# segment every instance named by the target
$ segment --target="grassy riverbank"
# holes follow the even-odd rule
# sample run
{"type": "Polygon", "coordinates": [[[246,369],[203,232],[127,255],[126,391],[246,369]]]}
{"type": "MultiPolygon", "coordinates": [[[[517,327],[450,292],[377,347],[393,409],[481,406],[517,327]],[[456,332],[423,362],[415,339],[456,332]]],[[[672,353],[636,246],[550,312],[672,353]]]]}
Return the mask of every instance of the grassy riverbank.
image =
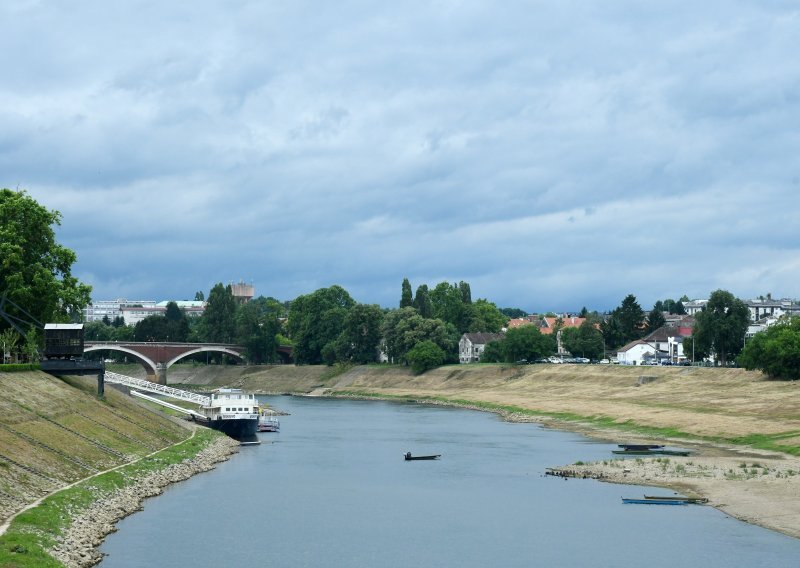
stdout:
{"type": "MultiPolygon", "coordinates": [[[[204,463],[196,468],[193,462],[221,437],[218,433],[200,428],[196,436],[191,425],[146,406],[107,385],[104,399],[96,397],[96,379],[84,377],[56,377],[36,371],[0,373],[0,523],[6,531],[0,539],[0,566],[65,566],[48,552],[59,546],[59,540],[81,514],[109,495],[149,479],[152,487],[209,467],[204,463]]],[[[93,558],[91,545],[82,549],[79,557],[93,558]]],[[[139,488],[134,493],[149,494],[150,488],[139,488]]],[[[65,565],[85,565],[80,560],[65,565]]]]}
{"type": "MultiPolygon", "coordinates": [[[[12,521],[6,532],[0,539],[0,566],[27,568],[54,568],[77,564],[73,562],[65,564],[55,558],[52,554],[54,550],[73,548],[75,543],[66,543],[65,535],[75,521],[101,501],[125,489],[136,485],[154,474],[165,471],[172,466],[189,462],[223,435],[207,429],[198,429],[195,436],[130,464],[106,473],[92,477],[48,497],[35,507],[21,513],[12,521]]],[[[84,557],[89,565],[96,538],[102,538],[103,534],[96,537],[97,531],[93,531],[89,546],[74,553],[79,558],[84,557]]],[[[141,497],[147,497],[147,493],[142,493],[141,497]]]]}

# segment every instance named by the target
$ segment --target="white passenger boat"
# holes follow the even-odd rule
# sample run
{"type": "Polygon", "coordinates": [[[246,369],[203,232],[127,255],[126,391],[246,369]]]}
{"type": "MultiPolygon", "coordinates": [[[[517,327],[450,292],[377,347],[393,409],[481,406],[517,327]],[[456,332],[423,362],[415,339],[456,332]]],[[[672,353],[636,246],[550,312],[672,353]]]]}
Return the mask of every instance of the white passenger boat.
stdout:
{"type": "Polygon", "coordinates": [[[240,389],[226,388],[216,389],[211,394],[209,404],[201,406],[199,410],[200,417],[196,416],[195,420],[200,423],[223,432],[231,437],[241,441],[251,441],[255,436],[259,420],[259,407],[258,402],[254,394],[246,393],[240,389]]]}

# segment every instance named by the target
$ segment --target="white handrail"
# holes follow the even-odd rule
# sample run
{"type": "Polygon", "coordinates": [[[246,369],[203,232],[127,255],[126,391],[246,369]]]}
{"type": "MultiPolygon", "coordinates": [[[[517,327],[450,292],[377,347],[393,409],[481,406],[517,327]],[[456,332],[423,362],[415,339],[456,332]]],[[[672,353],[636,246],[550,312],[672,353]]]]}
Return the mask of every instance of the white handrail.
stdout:
{"type": "Polygon", "coordinates": [[[145,379],[139,379],[107,371],[105,373],[105,381],[110,383],[121,384],[126,386],[159,394],[180,400],[188,401],[203,406],[208,406],[211,401],[210,397],[182,390],[152,382],[145,379]]]}

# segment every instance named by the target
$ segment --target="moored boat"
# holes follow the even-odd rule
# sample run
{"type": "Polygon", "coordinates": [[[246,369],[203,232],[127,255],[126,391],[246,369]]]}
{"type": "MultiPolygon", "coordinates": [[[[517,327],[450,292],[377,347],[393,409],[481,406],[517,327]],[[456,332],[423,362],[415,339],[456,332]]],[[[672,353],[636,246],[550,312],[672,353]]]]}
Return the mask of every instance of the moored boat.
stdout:
{"type": "Polygon", "coordinates": [[[257,431],[260,432],[279,432],[280,428],[280,423],[273,410],[267,409],[261,409],[260,414],[259,412],[257,431]]]}
{"type": "Polygon", "coordinates": [[[653,501],[664,500],[676,500],[683,501],[689,504],[703,504],[708,503],[708,498],[696,497],[670,496],[651,496],[645,495],[644,499],[653,501]]]}
{"type": "Polygon", "coordinates": [[[675,456],[689,456],[692,452],[688,450],[679,450],[657,449],[645,449],[639,450],[625,449],[623,450],[612,450],[612,453],[616,455],[625,455],[648,456],[660,455],[675,456]]]}
{"type": "Polygon", "coordinates": [[[678,499],[650,499],[624,498],[623,496],[622,500],[623,504],[644,504],[667,505],[686,505],[689,503],[687,501],[678,499]]]}
{"type": "Polygon", "coordinates": [[[404,454],[404,458],[406,461],[425,460],[433,460],[438,459],[442,456],[440,454],[432,455],[412,456],[411,452],[407,452],[404,454]]]}
{"type": "Polygon", "coordinates": [[[199,412],[200,416],[195,415],[194,419],[199,423],[220,431],[242,442],[250,442],[254,440],[258,422],[258,403],[254,394],[246,393],[240,389],[222,388],[212,392],[209,403],[200,407],[199,412]]]}

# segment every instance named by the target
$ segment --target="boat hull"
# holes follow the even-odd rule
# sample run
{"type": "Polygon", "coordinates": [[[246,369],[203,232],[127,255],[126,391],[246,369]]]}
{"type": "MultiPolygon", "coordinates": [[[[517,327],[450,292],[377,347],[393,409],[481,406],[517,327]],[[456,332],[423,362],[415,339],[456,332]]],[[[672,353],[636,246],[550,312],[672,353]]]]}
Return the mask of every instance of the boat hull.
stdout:
{"type": "Polygon", "coordinates": [[[642,499],[626,498],[622,498],[623,504],[638,504],[661,505],[686,505],[689,503],[687,501],[674,499],[642,499]]]}
{"type": "Polygon", "coordinates": [[[199,418],[195,419],[198,423],[224,433],[230,437],[239,441],[246,442],[250,442],[256,439],[256,434],[258,423],[258,418],[220,419],[205,419],[199,418]]]}
{"type": "Polygon", "coordinates": [[[431,460],[435,460],[440,458],[442,456],[440,455],[417,456],[411,456],[405,455],[407,456],[404,456],[405,461],[431,460]]]}

